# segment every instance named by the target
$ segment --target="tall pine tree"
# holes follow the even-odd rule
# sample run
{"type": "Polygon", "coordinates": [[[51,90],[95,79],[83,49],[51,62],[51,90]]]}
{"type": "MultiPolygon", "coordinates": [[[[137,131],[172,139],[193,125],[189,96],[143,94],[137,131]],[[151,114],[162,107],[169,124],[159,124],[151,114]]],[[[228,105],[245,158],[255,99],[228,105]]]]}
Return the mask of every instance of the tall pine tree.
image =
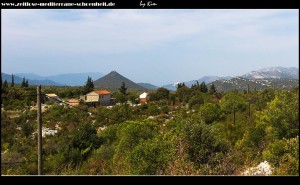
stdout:
{"type": "Polygon", "coordinates": [[[83,89],[83,94],[89,93],[90,92],[94,90],[94,84],[92,78],[88,76],[87,82],[86,83],[83,89]]]}
{"type": "Polygon", "coordinates": [[[204,81],[200,84],[200,91],[204,93],[205,93],[209,90],[208,89],[204,81]]]}
{"type": "Polygon", "coordinates": [[[23,80],[21,84],[21,87],[25,87],[26,85],[25,77],[23,77],[23,80]]]}
{"type": "Polygon", "coordinates": [[[8,88],[8,83],[6,79],[3,84],[3,88],[8,88]]]}
{"type": "Polygon", "coordinates": [[[29,85],[28,78],[25,83],[25,87],[29,87],[29,85]]]}
{"type": "Polygon", "coordinates": [[[11,88],[12,87],[14,87],[14,75],[12,74],[11,88]]]}
{"type": "Polygon", "coordinates": [[[119,89],[120,93],[123,93],[121,94],[126,95],[127,88],[125,86],[125,82],[122,82],[122,84],[120,88],[119,89]]]}

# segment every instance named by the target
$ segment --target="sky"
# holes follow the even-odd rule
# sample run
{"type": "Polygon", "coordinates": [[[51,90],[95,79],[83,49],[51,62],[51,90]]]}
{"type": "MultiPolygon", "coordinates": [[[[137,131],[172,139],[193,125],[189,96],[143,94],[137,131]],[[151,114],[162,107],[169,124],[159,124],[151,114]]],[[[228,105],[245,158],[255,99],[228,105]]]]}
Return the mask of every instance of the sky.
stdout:
{"type": "Polygon", "coordinates": [[[299,55],[299,10],[286,10],[282,9],[272,10],[256,9],[240,10],[197,9],[187,10],[182,9],[170,10],[129,9],[95,10],[91,9],[73,10],[69,9],[57,10],[36,9],[20,10],[7,9],[1,11],[1,71],[7,73],[32,73],[43,76],[70,73],[99,72],[106,74],[114,70],[135,82],[146,82],[159,86],[176,82],[195,80],[207,75],[218,76],[235,76],[242,75],[251,71],[267,67],[298,67],[299,55]]]}

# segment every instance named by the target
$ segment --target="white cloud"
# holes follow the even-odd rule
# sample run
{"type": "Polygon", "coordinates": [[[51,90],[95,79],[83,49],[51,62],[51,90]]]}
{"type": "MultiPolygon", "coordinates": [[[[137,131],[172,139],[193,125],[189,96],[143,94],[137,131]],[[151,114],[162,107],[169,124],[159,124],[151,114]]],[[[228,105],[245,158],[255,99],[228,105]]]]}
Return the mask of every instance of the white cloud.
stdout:
{"type": "Polygon", "coordinates": [[[289,42],[294,39],[296,34],[291,36],[287,35],[278,36],[269,31],[265,33],[262,31],[267,30],[277,29],[283,26],[293,26],[295,19],[287,20],[275,15],[283,13],[290,12],[290,10],[193,10],[189,11],[175,10],[113,10],[109,11],[93,10],[2,10],[2,25],[3,33],[6,43],[12,43],[17,48],[28,48],[28,51],[36,49],[42,52],[49,51],[63,51],[69,53],[75,52],[94,53],[112,53],[135,52],[149,48],[155,47],[187,37],[203,37],[204,39],[211,34],[218,38],[246,44],[239,46],[235,49],[244,49],[248,50],[260,48],[269,50],[293,47],[295,42],[289,42]],[[273,44],[280,41],[280,45],[273,44]]]}

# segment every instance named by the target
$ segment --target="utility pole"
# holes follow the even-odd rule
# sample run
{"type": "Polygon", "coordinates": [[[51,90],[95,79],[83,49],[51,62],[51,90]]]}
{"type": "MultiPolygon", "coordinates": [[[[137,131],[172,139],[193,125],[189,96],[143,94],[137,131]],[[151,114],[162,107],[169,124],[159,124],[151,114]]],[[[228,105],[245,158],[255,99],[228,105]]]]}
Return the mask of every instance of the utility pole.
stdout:
{"type": "Polygon", "coordinates": [[[41,103],[41,86],[40,84],[37,88],[37,114],[38,130],[38,175],[42,175],[42,120],[41,103]]]}

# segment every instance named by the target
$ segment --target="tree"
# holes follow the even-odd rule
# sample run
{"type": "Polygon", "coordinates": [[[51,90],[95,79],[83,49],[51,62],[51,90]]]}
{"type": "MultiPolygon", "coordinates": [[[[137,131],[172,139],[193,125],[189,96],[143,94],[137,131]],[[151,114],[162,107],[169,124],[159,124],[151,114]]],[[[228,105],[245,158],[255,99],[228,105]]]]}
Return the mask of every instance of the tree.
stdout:
{"type": "Polygon", "coordinates": [[[262,111],[260,117],[265,118],[263,121],[266,125],[272,126],[272,132],[268,131],[274,136],[273,139],[291,138],[296,137],[299,133],[299,98],[298,93],[286,92],[277,92],[277,93],[274,99],[269,103],[264,111],[262,111]]]}
{"type": "Polygon", "coordinates": [[[270,162],[276,167],[274,171],[274,175],[299,175],[299,135],[294,138],[287,139],[285,138],[281,140],[277,140],[273,143],[269,144],[267,148],[268,149],[263,152],[263,158],[268,161],[270,162]]]}
{"type": "Polygon", "coordinates": [[[23,77],[23,80],[21,84],[21,87],[26,87],[26,84],[25,77],[23,77]]]}
{"type": "Polygon", "coordinates": [[[165,100],[169,98],[169,93],[171,92],[167,89],[162,87],[160,88],[158,88],[156,92],[157,98],[160,100],[165,99],[165,100]]]}
{"type": "Polygon", "coordinates": [[[127,88],[125,86],[125,82],[122,82],[122,84],[120,88],[119,89],[120,93],[123,93],[121,94],[126,95],[127,88]]]}
{"type": "Polygon", "coordinates": [[[203,97],[201,93],[198,93],[190,98],[188,104],[189,102],[189,107],[193,109],[198,109],[200,105],[204,103],[204,101],[203,97]]]}
{"type": "Polygon", "coordinates": [[[197,80],[195,85],[194,83],[191,87],[192,90],[196,91],[201,90],[200,87],[198,80],[197,80]]]}
{"type": "Polygon", "coordinates": [[[211,84],[210,86],[209,93],[211,94],[215,94],[217,92],[214,84],[211,84]]]}
{"type": "Polygon", "coordinates": [[[204,105],[200,107],[201,118],[206,122],[204,123],[210,124],[214,122],[214,121],[218,121],[219,117],[220,119],[221,112],[219,107],[218,106],[218,105],[211,103],[208,103],[204,104],[204,105]]]}
{"type": "Polygon", "coordinates": [[[25,87],[29,87],[29,85],[28,78],[25,83],[25,87]]]}
{"type": "Polygon", "coordinates": [[[3,88],[8,88],[8,83],[6,79],[3,84],[3,88]]]}
{"type": "Polygon", "coordinates": [[[87,82],[86,83],[83,89],[83,94],[85,94],[94,90],[94,84],[92,78],[88,76],[87,82]]]}
{"type": "Polygon", "coordinates": [[[11,88],[12,87],[14,87],[14,75],[12,74],[11,88]]]}
{"type": "Polygon", "coordinates": [[[65,162],[69,162],[74,165],[78,164],[84,160],[86,160],[89,155],[92,151],[93,150],[99,148],[99,147],[102,143],[102,141],[98,138],[96,129],[94,127],[91,123],[81,123],[76,129],[72,130],[71,135],[65,137],[59,144],[60,151],[59,151],[63,156],[65,162]]]}
{"type": "Polygon", "coordinates": [[[189,95],[191,91],[191,89],[189,87],[185,86],[183,87],[182,87],[178,89],[177,90],[177,95],[179,99],[180,102],[185,101],[189,95]]]}
{"type": "Polygon", "coordinates": [[[124,94],[120,92],[116,92],[114,95],[115,99],[116,97],[117,102],[121,103],[125,103],[127,100],[126,94],[125,96],[124,94]]]}
{"type": "Polygon", "coordinates": [[[223,144],[223,143],[218,142],[214,135],[210,126],[204,123],[198,119],[192,119],[194,120],[189,120],[183,129],[183,132],[188,144],[188,153],[190,158],[195,164],[198,168],[202,165],[202,164],[210,162],[209,161],[216,152],[221,152],[226,150],[226,148],[223,144]]]}
{"type": "Polygon", "coordinates": [[[169,99],[173,106],[175,105],[176,99],[176,95],[174,94],[170,94],[169,97],[169,99]]]}
{"type": "Polygon", "coordinates": [[[228,93],[222,98],[221,103],[221,109],[226,113],[233,113],[233,118],[234,122],[233,122],[235,126],[236,118],[236,112],[239,111],[244,111],[246,109],[247,105],[243,97],[236,93],[228,93]]]}
{"type": "Polygon", "coordinates": [[[200,91],[204,93],[205,93],[209,90],[208,89],[204,81],[200,84],[200,91]]]}
{"type": "MultiPolygon", "coordinates": [[[[128,174],[135,173],[132,165],[132,161],[130,158],[134,157],[141,152],[139,147],[135,148],[140,144],[147,140],[152,139],[158,134],[158,127],[157,123],[147,120],[142,121],[128,121],[123,123],[119,125],[116,136],[117,136],[117,140],[115,154],[113,158],[113,163],[119,174],[128,174]],[[132,151],[137,150],[134,152],[132,151]]],[[[154,149],[153,150],[158,151],[154,149]]]]}
{"type": "Polygon", "coordinates": [[[182,87],[185,87],[185,83],[184,82],[182,83],[178,83],[177,86],[177,90],[182,87]]]}
{"type": "Polygon", "coordinates": [[[154,139],[143,140],[130,152],[129,153],[126,162],[128,162],[131,168],[131,174],[144,175],[153,175],[158,174],[166,168],[167,164],[167,163],[171,157],[171,153],[170,150],[171,144],[164,140],[162,136],[158,135],[159,136],[152,138],[154,139]]]}

